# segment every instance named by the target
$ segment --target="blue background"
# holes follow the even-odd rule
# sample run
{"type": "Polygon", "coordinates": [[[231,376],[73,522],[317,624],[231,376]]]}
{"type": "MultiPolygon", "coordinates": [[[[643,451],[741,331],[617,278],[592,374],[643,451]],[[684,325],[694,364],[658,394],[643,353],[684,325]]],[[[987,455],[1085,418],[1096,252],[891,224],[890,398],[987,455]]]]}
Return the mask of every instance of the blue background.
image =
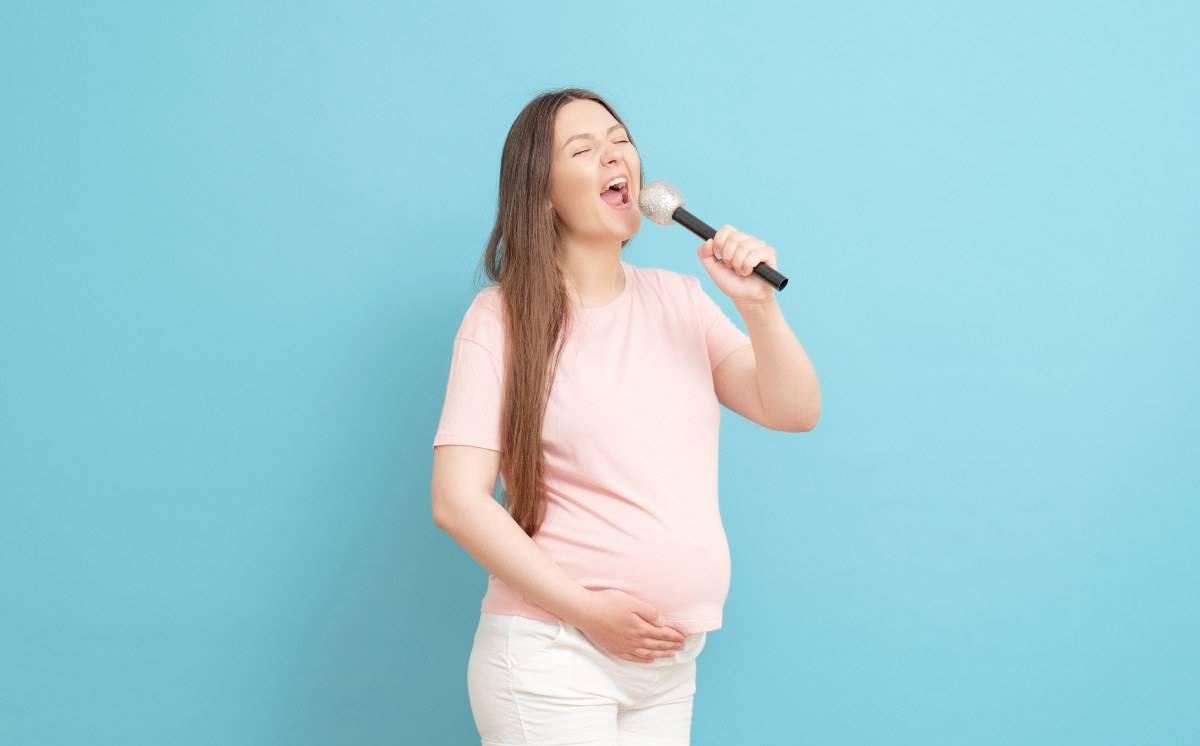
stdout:
{"type": "MultiPolygon", "coordinates": [[[[464,676],[487,572],[430,519],[431,448],[457,323],[482,281],[475,271],[495,212],[500,145],[517,111],[542,89],[582,84],[609,98],[635,133],[649,178],[674,183],[698,216],[767,239],[791,281],[779,302],[821,376],[824,417],[812,433],[769,432],[723,410],[721,500],[734,563],[725,621],[699,660],[694,744],[1179,744],[1200,741],[1200,594],[1196,285],[1200,242],[1200,14],[1191,3],[816,4],[548,3],[539,6],[268,3],[54,3],[8,2],[0,28],[0,210],[0,742],[8,744],[465,744],[475,742],[464,676]]],[[[693,234],[644,222],[625,259],[695,274],[742,328],[740,317],[699,266],[693,234]]]]}

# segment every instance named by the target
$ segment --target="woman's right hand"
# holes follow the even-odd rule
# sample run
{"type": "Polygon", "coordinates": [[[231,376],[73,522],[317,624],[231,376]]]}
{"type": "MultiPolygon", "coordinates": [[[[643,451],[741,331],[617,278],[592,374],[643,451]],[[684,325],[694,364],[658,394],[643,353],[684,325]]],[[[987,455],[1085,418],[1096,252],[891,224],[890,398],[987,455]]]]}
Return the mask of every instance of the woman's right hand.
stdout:
{"type": "Polygon", "coordinates": [[[658,658],[673,656],[683,647],[684,634],[670,626],[657,624],[660,614],[653,606],[617,589],[589,590],[590,595],[583,616],[577,627],[593,644],[618,658],[635,662],[648,663],[658,658]]]}

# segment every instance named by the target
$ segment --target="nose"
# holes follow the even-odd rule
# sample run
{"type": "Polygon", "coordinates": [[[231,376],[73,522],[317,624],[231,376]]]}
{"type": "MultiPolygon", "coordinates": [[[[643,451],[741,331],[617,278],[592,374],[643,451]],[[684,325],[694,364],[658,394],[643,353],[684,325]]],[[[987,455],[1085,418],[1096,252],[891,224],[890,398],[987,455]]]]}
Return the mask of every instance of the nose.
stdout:
{"type": "Polygon", "coordinates": [[[618,160],[616,153],[616,144],[612,143],[607,143],[603,152],[602,162],[606,165],[615,164],[618,160]]]}

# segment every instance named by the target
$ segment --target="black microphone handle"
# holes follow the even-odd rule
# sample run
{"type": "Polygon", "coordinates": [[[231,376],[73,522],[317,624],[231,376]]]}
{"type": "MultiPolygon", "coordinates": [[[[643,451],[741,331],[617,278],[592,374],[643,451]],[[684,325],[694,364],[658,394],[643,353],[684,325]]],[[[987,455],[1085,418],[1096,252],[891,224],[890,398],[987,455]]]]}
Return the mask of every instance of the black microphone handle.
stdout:
{"type": "MultiPolygon", "coordinates": [[[[681,206],[675,209],[672,219],[705,240],[713,237],[716,232],[713,228],[704,222],[681,206]]],[[[777,271],[766,262],[760,262],[753,268],[753,272],[769,283],[779,291],[784,290],[789,279],[777,271]]]]}

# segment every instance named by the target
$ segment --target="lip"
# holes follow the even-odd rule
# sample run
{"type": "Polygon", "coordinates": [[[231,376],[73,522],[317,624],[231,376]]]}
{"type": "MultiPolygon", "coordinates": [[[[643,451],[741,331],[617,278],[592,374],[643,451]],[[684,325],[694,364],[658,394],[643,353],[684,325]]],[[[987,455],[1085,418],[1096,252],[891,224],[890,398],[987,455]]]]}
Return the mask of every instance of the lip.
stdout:
{"type": "Polygon", "coordinates": [[[600,184],[602,191],[605,184],[606,184],[618,177],[625,177],[627,187],[628,189],[631,182],[628,172],[620,171],[605,178],[600,184]]]}
{"type": "Polygon", "coordinates": [[[624,211],[630,209],[633,205],[635,200],[632,183],[627,173],[622,171],[609,177],[604,183],[607,183],[618,176],[623,176],[626,180],[625,187],[625,191],[628,196],[628,202],[622,205],[615,206],[610,205],[597,195],[597,197],[605,206],[618,211],[624,211]]]}

